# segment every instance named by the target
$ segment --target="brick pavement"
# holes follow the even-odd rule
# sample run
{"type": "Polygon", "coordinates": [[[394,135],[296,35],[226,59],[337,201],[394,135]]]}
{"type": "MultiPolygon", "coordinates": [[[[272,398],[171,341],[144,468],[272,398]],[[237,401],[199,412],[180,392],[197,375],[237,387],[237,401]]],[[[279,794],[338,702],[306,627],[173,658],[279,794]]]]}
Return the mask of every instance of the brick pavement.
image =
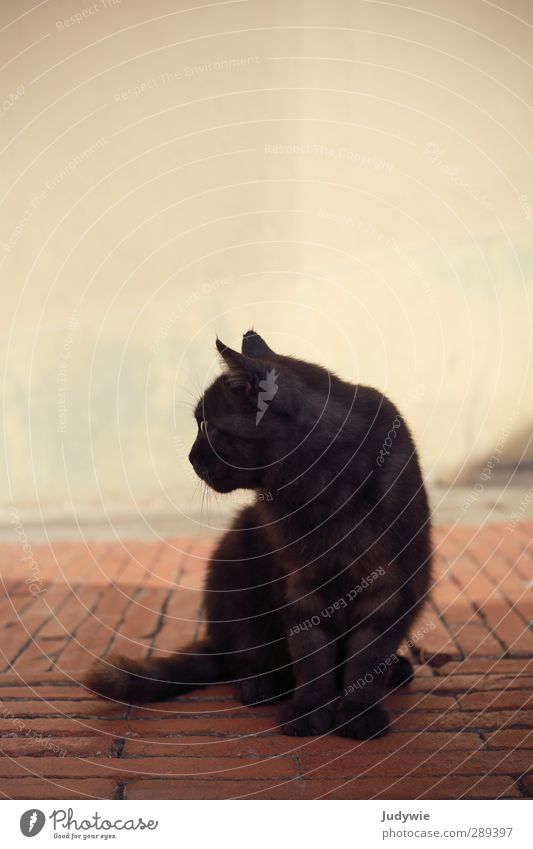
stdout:
{"type": "Polygon", "coordinates": [[[29,566],[19,545],[0,545],[0,738],[0,793],[6,798],[29,799],[257,798],[316,799],[524,798],[533,796],[533,631],[533,521],[514,526],[439,528],[434,535],[437,580],[432,600],[417,623],[412,656],[418,662],[416,678],[408,690],[386,697],[392,720],[392,733],[378,740],[362,743],[332,736],[302,739],[279,735],[275,708],[242,708],[228,686],[211,687],[176,700],[142,707],[109,704],[92,697],[77,684],[81,673],[94,657],[114,650],[133,656],[171,650],[198,634],[202,584],[210,543],[181,539],[155,543],[53,543],[32,548],[33,594],[28,587],[29,566]]]}

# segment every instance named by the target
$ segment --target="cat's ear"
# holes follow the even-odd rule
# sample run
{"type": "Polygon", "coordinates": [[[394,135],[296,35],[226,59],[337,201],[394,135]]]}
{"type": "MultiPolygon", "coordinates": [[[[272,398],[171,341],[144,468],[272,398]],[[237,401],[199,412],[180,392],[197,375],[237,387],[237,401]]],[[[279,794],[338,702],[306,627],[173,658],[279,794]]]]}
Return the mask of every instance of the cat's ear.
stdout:
{"type": "Polygon", "coordinates": [[[227,385],[232,389],[239,389],[251,393],[257,382],[256,365],[252,359],[228,347],[217,337],[216,342],[216,347],[226,366],[225,379],[227,385]]]}
{"type": "Polygon", "coordinates": [[[242,354],[250,357],[259,358],[271,358],[276,356],[274,351],[270,348],[260,335],[256,333],[252,328],[244,334],[242,342],[242,354]]]}
{"type": "Polygon", "coordinates": [[[262,412],[261,402],[273,402],[276,411],[283,415],[294,415],[294,395],[286,373],[280,387],[277,382],[280,375],[272,364],[260,359],[241,354],[226,346],[217,337],[216,346],[226,367],[224,375],[224,381],[231,390],[241,392],[251,405],[262,412]]]}

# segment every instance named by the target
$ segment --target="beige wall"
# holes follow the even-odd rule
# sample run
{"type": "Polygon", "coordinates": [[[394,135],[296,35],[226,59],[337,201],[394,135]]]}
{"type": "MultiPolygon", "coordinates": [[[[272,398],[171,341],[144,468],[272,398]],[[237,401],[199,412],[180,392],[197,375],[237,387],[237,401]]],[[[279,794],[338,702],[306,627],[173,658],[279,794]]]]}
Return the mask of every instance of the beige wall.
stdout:
{"type": "Polygon", "coordinates": [[[533,9],[525,0],[506,0],[501,10],[485,2],[420,2],[420,12],[393,2],[297,2],[257,0],[215,3],[128,0],[99,2],[2,3],[0,9],[2,71],[0,252],[2,291],[0,342],[2,348],[5,456],[0,490],[3,503],[62,511],[188,505],[193,482],[185,458],[194,430],[188,404],[216,369],[214,333],[233,346],[252,323],[279,350],[323,362],[347,378],[376,385],[389,393],[410,418],[429,479],[451,478],[495,452],[502,463],[518,461],[529,438],[533,416],[531,329],[533,205],[531,56],[533,9]]]}

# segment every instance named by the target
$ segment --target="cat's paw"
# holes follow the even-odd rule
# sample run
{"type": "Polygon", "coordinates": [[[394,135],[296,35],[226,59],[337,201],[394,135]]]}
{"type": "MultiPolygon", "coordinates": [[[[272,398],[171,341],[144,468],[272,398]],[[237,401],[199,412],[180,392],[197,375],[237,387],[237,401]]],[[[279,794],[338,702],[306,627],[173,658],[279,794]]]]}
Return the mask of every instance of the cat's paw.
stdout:
{"type": "Polygon", "coordinates": [[[387,711],[378,706],[352,705],[344,705],[340,704],[335,717],[335,733],[342,736],[363,740],[374,739],[389,732],[389,717],[387,711]]]}
{"type": "Polygon", "coordinates": [[[292,736],[312,736],[324,734],[328,732],[333,724],[334,714],[334,706],[326,704],[325,706],[314,707],[294,701],[291,701],[282,709],[280,725],[284,734],[292,736]]]}
{"type": "Polygon", "coordinates": [[[242,681],[239,685],[239,697],[241,702],[247,706],[271,704],[287,696],[286,688],[283,681],[271,675],[262,675],[242,681]]]}

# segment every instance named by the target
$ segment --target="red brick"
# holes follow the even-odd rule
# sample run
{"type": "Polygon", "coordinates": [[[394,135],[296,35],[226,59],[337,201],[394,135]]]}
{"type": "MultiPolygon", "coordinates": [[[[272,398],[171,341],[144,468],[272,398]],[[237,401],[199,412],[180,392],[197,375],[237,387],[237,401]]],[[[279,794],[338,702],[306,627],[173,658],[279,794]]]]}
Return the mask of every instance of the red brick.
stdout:
{"type": "MultiPolygon", "coordinates": [[[[425,690],[430,690],[435,693],[452,691],[459,694],[462,690],[466,693],[489,692],[509,692],[515,690],[524,690],[528,692],[533,692],[533,677],[518,673],[512,676],[484,674],[472,675],[464,675],[458,674],[440,679],[432,679],[428,682],[425,678],[423,682],[425,690]]],[[[420,685],[420,682],[415,682],[409,686],[416,691],[420,685]]]]}
{"type": "Polygon", "coordinates": [[[184,644],[193,638],[197,627],[197,621],[201,612],[202,598],[202,593],[196,589],[192,589],[180,586],[171,596],[167,606],[160,633],[156,637],[155,644],[157,648],[172,651],[178,649],[180,644],[184,644]]]}
{"type": "Polygon", "coordinates": [[[347,751],[371,751],[378,754],[391,754],[401,750],[434,752],[438,749],[470,751],[478,750],[483,744],[480,737],[473,733],[403,733],[399,732],[368,742],[348,741],[344,738],[333,735],[315,738],[295,738],[282,735],[275,735],[259,737],[237,738],[180,736],[181,737],[154,737],[141,739],[129,738],[125,742],[122,758],[145,756],[152,757],[223,757],[245,755],[265,756],[272,755],[299,755],[316,752],[334,757],[347,751]]]}
{"type": "Polygon", "coordinates": [[[76,779],[67,782],[29,776],[24,778],[17,778],[6,781],[0,780],[0,792],[7,799],[112,799],[116,790],[116,782],[108,779],[76,779]]]}
{"type": "Polygon", "coordinates": [[[126,618],[111,644],[110,651],[132,657],[143,657],[151,646],[153,635],[159,622],[161,606],[166,595],[165,591],[161,589],[145,590],[135,597],[130,604],[126,618]]]}
{"type": "Polygon", "coordinates": [[[130,602],[129,597],[121,590],[113,586],[108,586],[97,603],[92,615],[83,622],[76,632],[76,642],[71,643],[64,652],[61,659],[62,664],[76,668],[76,666],[83,668],[90,664],[96,657],[100,657],[105,651],[115,635],[118,626],[130,602]]]}
{"type": "Polygon", "coordinates": [[[40,632],[40,638],[55,637],[68,640],[82,621],[90,612],[100,593],[95,587],[91,586],[71,588],[67,591],[67,599],[65,605],[53,615],[40,632]]]}
{"type": "Polygon", "coordinates": [[[457,640],[466,656],[477,655],[494,655],[500,653],[502,650],[500,643],[487,630],[483,623],[472,615],[466,622],[461,619],[455,619],[447,612],[447,620],[457,640]]]}
{"type": "Polygon", "coordinates": [[[272,794],[282,792],[281,798],[288,799],[298,798],[296,789],[302,782],[293,781],[281,783],[275,783],[258,780],[251,780],[241,781],[220,779],[214,780],[178,780],[168,779],[164,781],[152,779],[150,780],[136,780],[127,782],[124,793],[124,798],[129,800],[140,799],[144,800],[157,799],[182,799],[193,800],[197,799],[214,800],[250,798],[261,798],[272,799],[281,797],[272,794]]]}
{"type": "Polygon", "coordinates": [[[81,760],[73,757],[40,758],[20,756],[15,759],[0,758],[0,777],[5,778],[19,778],[36,772],[46,778],[63,779],[71,778],[112,777],[119,781],[127,781],[134,777],[150,775],[162,777],[177,778],[192,776],[210,778],[231,778],[241,780],[250,779],[289,778],[297,776],[296,759],[288,757],[255,759],[251,758],[168,758],[141,758],[137,759],[97,758],[81,760]]]}
{"type": "Polygon", "coordinates": [[[531,754],[527,751],[502,752],[498,751],[481,751],[470,753],[459,751],[411,752],[407,749],[398,753],[386,756],[376,753],[365,753],[358,751],[335,757],[320,755],[300,755],[302,775],[310,779],[327,778],[350,778],[357,774],[359,778],[385,775],[389,778],[396,776],[404,776],[410,772],[416,772],[416,776],[448,776],[452,774],[467,775],[478,775],[490,772],[511,774],[515,773],[520,774],[531,768],[531,754]]]}
{"type": "MultiPolygon", "coordinates": [[[[189,719],[209,719],[213,724],[220,719],[232,718],[238,721],[254,715],[253,710],[248,710],[236,701],[226,701],[190,702],[176,701],[172,707],[161,707],[157,704],[139,706],[133,708],[130,715],[131,719],[169,719],[174,718],[177,722],[183,714],[189,719]]],[[[261,709],[261,715],[265,718],[272,718],[277,715],[275,711],[261,709]]]]}
{"type": "Polygon", "coordinates": [[[96,699],[84,701],[80,700],[74,701],[60,700],[54,701],[40,700],[36,699],[32,701],[7,701],[1,704],[2,710],[7,710],[20,717],[54,716],[73,717],[121,717],[125,715],[126,706],[96,699]]]}
{"type": "Polygon", "coordinates": [[[0,692],[4,687],[19,686],[29,686],[38,687],[42,685],[50,685],[57,684],[63,686],[69,685],[70,679],[66,676],[61,669],[56,669],[52,671],[39,671],[35,672],[29,671],[23,675],[19,672],[12,671],[6,672],[0,674],[0,692]]]}
{"type": "Polygon", "coordinates": [[[477,799],[518,798],[520,794],[513,778],[509,776],[469,777],[422,778],[415,776],[386,783],[379,779],[358,781],[352,780],[344,787],[338,787],[323,797],[333,799],[351,798],[366,799],[477,799]],[[350,789],[356,784],[356,795],[350,796],[350,789]]]}
{"type": "Polygon", "coordinates": [[[112,737],[44,737],[20,736],[18,737],[0,738],[0,754],[12,757],[24,756],[47,757],[64,757],[68,755],[77,757],[98,756],[111,756],[114,751],[114,742],[112,737]]]}
{"type": "Polygon", "coordinates": [[[62,717],[58,715],[57,717],[47,718],[20,718],[13,720],[5,718],[0,719],[0,740],[5,736],[22,736],[28,733],[46,736],[92,736],[96,734],[107,734],[113,737],[120,737],[134,732],[126,720],[117,719],[101,720],[62,717]]]}
{"type": "Polygon", "coordinates": [[[517,798],[520,794],[513,778],[508,776],[480,777],[472,776],[430,780],[413,777],[392,782],[386,779],[352,779],[346,782],[337,780],[322,781],[308,780],[295,780],[277,783],[254,781],[243,782],[223,780],[187,781],[165,780],[137,780],[126,783],[125,799],[286,799],[290,800],[337,799],[429,799],[454,799],[465,798],[478,799],[517,798]]]}
{"type": "Polygon", "coordinates": [[[427,729],[433,731],[442,731],[461,730],[472,731],[478,729],[497,729],[505,726],[512,727],[526,725],[530,727],[533,720],[533,711],[513,710],[504,711],[500,710],[467,711],[453,710],[442,715],[427,713],[410,712],[393,718],[395,730],[420,730],[427,729]]]}
{"type": "Polygon", "coordinates": [[[247,737],[252,734],[259,734],[279,732],[278,720],[273,717],[247,717],[243,718],[235,717],[218,718],[215,720],[209,717],[199,718],[193,715],[183,714],[174,719],[142,720],[128,720],[126,727],[130,729],[132,733],[158,736],[178,733],[183,734],[205,734],[210,735],[214,733],[221,736],[247,737]]]}
{"type": "Polygon", "coordinates": [[[70,686],[44,686],[39,684],[35,685],[28,682],[27,686],[3,686],[0,679],[0,702],[7,700],[18,699],[26,701],[29,700],[47,700],[51,701],[76,700],[81,700],[86,701],[92,699],[96,701],[96,696],[90,696],[86,690],[80,686],[76,685],[70,686]]]}
{"type": "Polygon", "coordinates": [[[519,690],[513,690],[511,691],[475,693],[459,696],[459,705],[462,710],[470,710],[486,708],[492,710],[503,708],[533,708],[533,696],[530,692],[519,690]]]}
{"type": "Polygon", "coordinates": [[[452,673],[467,674],[483,673],[492,674],[504,674],[508,675],[526,673],[533,674],[533,659],[529,658],[503,658],[499,656],[495,656],[491,658],[469,658],[459,661],[452,660],[437,671],[437,675],[448,675],[452,673]]]}
{"type": "Polygon", "coordinates": [[[388,710],[395,711],[420,710],[428,710],[444,711],[448,709],[457,707],[457,700],[454,696],[441,695],[437,693],[411,693],[407,691],[397,692],[388,696],[385,701],[385,705],[388,710]]]}
{"type": "Polygon", "coordinates": [[[522,729],[500,730],[496,731],[491,734],[486,734],[486,746],[490,749],[512,749],[516,748],[533,749],[533,729],[522,729]]]}

